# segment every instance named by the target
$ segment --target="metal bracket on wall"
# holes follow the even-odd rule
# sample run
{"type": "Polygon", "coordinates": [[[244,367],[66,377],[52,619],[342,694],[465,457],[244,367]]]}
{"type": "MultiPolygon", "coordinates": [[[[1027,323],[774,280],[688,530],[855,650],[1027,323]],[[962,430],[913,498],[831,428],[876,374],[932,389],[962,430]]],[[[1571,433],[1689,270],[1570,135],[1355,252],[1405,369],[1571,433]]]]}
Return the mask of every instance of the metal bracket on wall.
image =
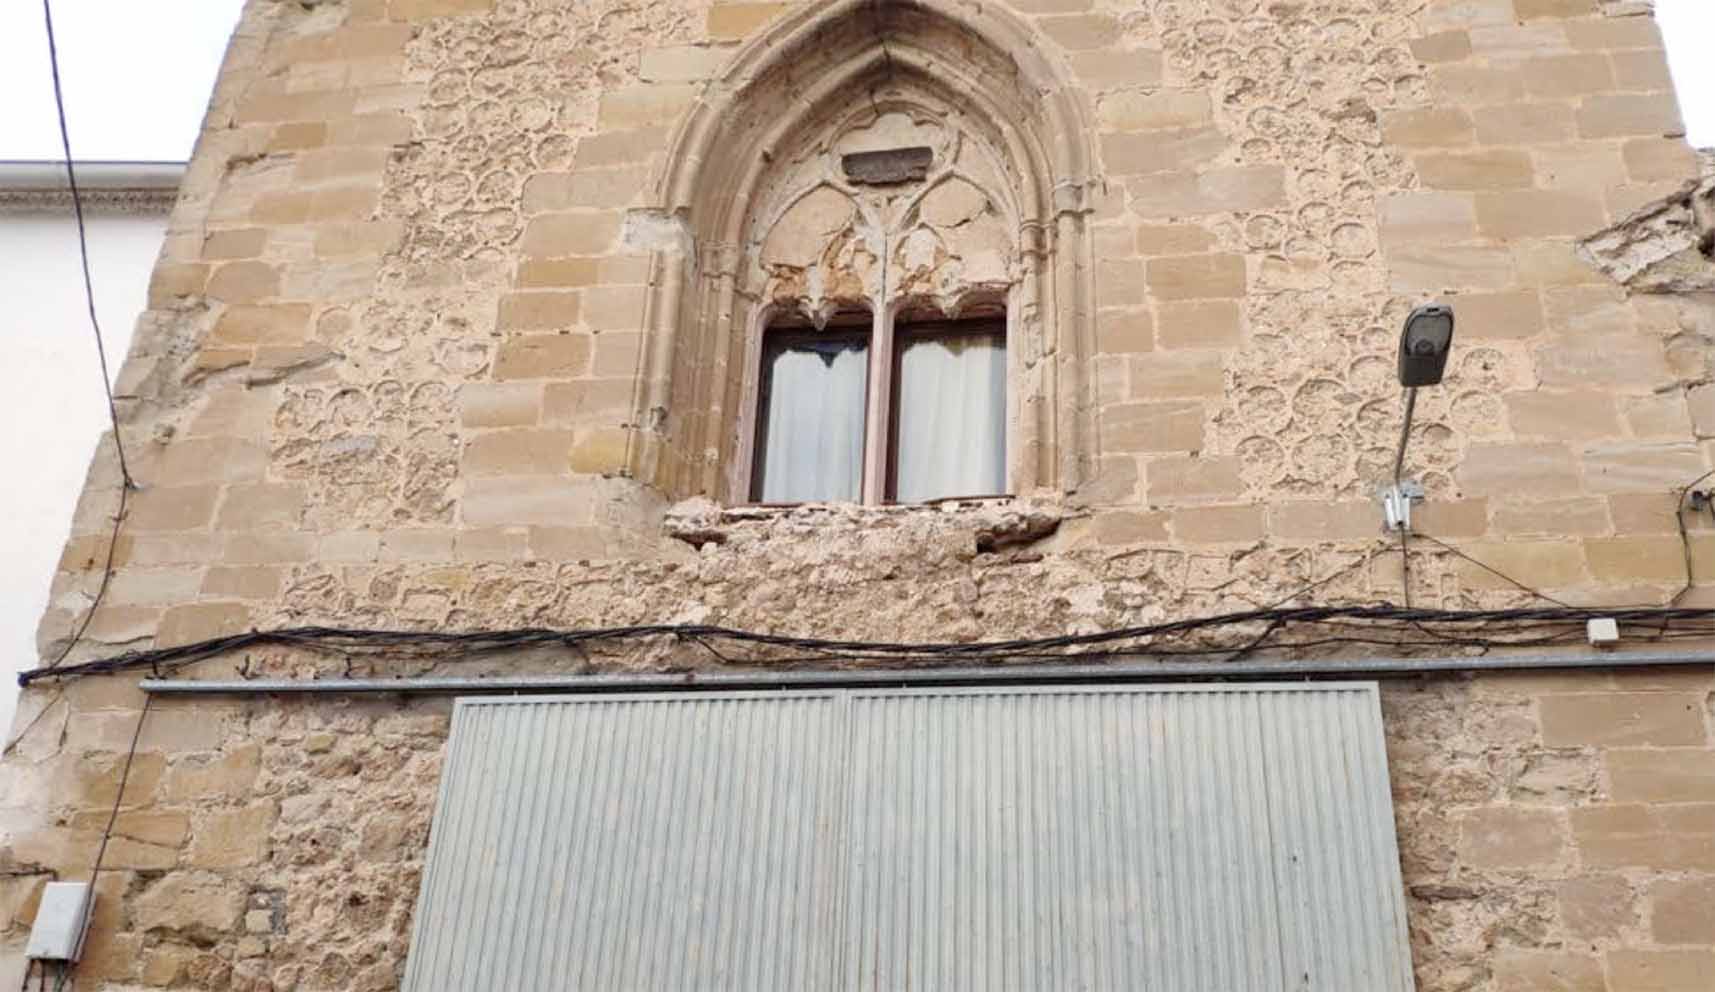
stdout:
{"type": "Polygon", "coordinates": [[[1404,480],[1383,488],[1380,494],[1384,511],[1384,531],[1391,534],[1401,531],[1411,531],[1411,507],[1414,502],[1421,502],[1426,495],[1422,484],[1414,480],[1404,480]]]}

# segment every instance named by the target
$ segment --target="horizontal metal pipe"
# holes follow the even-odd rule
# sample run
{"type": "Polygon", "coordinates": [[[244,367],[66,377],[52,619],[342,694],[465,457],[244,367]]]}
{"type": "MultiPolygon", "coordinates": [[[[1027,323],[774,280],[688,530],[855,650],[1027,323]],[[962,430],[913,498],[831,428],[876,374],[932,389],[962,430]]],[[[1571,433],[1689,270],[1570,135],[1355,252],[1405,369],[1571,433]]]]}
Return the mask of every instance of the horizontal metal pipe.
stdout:
{"type": "Polygon", "coordinates": [[[460,695],[507,693],[579,693],[925,686],[1014,685],[1075,682],[1102,683],[1367,677],[1409,677],[1440,673],[1508,672],[1553,669],[1617,670],[1647,667],[1715,666],[1715,652],[1656,652],[1652,653],[1365,659],[1346,661],[1253,661],[1215,662],[1132,661],[1107,664],[1022,664],[1007,666],[889,669],[698,671],[585,675],[546,675],[485,678],[462,677],[214,680],[143,679],[140,686],[147,693],[166,695],[349,694],[382,693],[460,695]]]}

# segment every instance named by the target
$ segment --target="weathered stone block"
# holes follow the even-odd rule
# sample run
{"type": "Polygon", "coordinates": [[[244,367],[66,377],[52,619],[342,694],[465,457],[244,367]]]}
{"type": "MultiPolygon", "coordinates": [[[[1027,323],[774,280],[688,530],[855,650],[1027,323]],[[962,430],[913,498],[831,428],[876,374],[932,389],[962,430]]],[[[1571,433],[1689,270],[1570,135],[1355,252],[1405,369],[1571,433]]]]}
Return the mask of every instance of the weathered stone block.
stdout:
{"type": "Polygon", "coordinates": [[[572,477],[549,477],[503,478],[475,478],[467,480],[461,505],[462,521],[469,526],[503,526],[537,524],[570,526],[593,523],[595,507],[601,498],[598,490],[572,477]]]}
{"type": "Polygon", "coordinates": [[[789,3],[768,2],[754,3],[739,2],[735,3],[717,3],[709,8],[707,24],[709,38],[723,40],[738,40],[746,37],[791,7],[789,3]]]}
{"type": "Polygon", "coordinates": [[[229,869],[254,865],[265,859],[271,847],[270,833],[278,813],[278,805],[272,801],[256,801],[241,809],[216,811],[203,814],[195,824],[189,849],[186,855],[186,864],[194,868],[229,869]]]}
{"type": "Polygon", "coordinates": [[[1201,90],[1162,90],[1153,92],[1119,92],[1103,97],[1098,106],[1098,118],[1105,128],[1116,131],[1170,130],[1201,127],[1212,122],[1212,110],[1208,92],[1201,90]]]}
{"type": "Polygon", "coordinates": [[[1715,750],[1680,747],[1652,749],[1616,749],[1607,751],[1604,756],[1614,800],[1619,802],[1674,803],[1715,803],[1715,750]]]}
{"type": "Polygon", "coordinates": [[[469,439],[464,448],[461,468],[464,473],[471,476],[554,474],[565,471],[573,437],[570,431],[535,429],[505,429],[481,433],[469,439]]]}
{"type": "Polygon", "coordinates": [[[1636,916],[1635,896],[1629,882],[1619,875],[1586,875],[1559,883],[1556,888],[1561,917],[1571,934],[1584,940],[1614,939],[1635,924],[1636,916]]]}
{"type": "Polygon", "coordinates": [[[1109,405],[1102,410],[1100,433],[1103,449],[1119,452],[1187,452],[1199,450],[1204,446],[1205,411],[1201,401],[1128,403],[1109,405]]]}
{"type": "Polygon", "coordinates": [[[250,629],[250,610],[245,604],[233,602],[186,603],[172,607],[163,613],[155,638],[157,647],[168,647],[189,644],[243,632],[250,629]]]}
{"type": "Polygon", "coordinates": [[[1431,107],[1392,111],[1385,114],[1381,121],[1384,139],[1391,144],[1406,148],[1427,148],[1464,146],[1472,143],[1476,132],[1472,116],[1464,110],[1454,107],[1431,107]]]}
{"type": "Polygon", "coordinates": [[[1237,346],[1242,338],[1242,314],[1238,303],[1221,300],[1205,300],[1183,303],[1162,303],[1156,308],[1160,320],[1159,341],[1163,348],[1223,348],[1237,346]]]}
{"type": "Polygon", "coordinates": [[[1459,851],[1463,859],[1474,867],[1492,869],[1539,869],[1557,865],[1567,857],[1568,848],[1566,824],[1561,815],[1553,811],[1520,807],[1493,806],[1473,809],[1459,816],[1459,851]]]}
{"type": "Polygon", "coordinates": [[[1164,56],[1158,49],[1129,49],[1125,50],[1094,50],[1074,53],[1071,59],[1074,74],[1094,91],[1121,88],[1159,86],[1163,80],[1164,56]]]}
{"type": "Polygon", "coordinates": [[[630,432],[622,428],[607,428],[580,433],[569,453],[567,463],[571,472],[582,474],[613,475],[623,471],[628,463],[630,439],[630,432]]]}
{"type": "Polygon", "coordinates": [[[1219,398],[1224,390],[1224,354],[1218,350],[1188,350],[1157,352],[1135,356],[1129,360],[1129,388],[1133,398],[1143,400],[1170,398],[1219,398]]]}
{"type": "Polygon", "coordinates": [[[1469,34],[1466,30],[1449,30],[1434,33],[1410,40],[1409,46],[1412,53],[1419,61],[1432,64],[1437,63],[1459,61],[1471,56],[1472,50],[1469,34]]]}
{"type": "Polygon", "coordinates": [[[1468,245],[1429,244],[1401,244],[1387,249],[1386,255],[1390,272],[1390,287],[1397,292],[1410,293],[1441,292],[1456,290],[1506,289],[1515,283],[1515,273],[1512,256],[1505,248],[1468,245]]]}
{"type": "Polygon", "coordinates": [[[1147,282],[1150,290],[1157,298],[1168,300],[1227,298],[1243,297],[1246,285],[1245,258],[1231,253],[1149,259],[1147,266],[1147,282]]]}
{"type": "Polygon", "coordinates": [[[1455,475],[1466,495],[1557,497],[1576,491],[1582,486],[1576,463],[1569,448],[1562,444],[1536,443],[1471,444],[1455,475]]]}
{"type": "Polygon", "coordinates": [[[1593,233],[1605,225],[1607,218],[1601,202],[1589,196],[1567,192],[1536,190],[1516,190],[1505,193],[1479,193],[1476,200],[1479,230],[1483,236],[1500,241],[1524,237],[1580,236],[1593,233]]]}
{"type": "Polygon", "coordinates": [[[1285,501],[1271,503],[1268,509],[1268,531],[1276,538],[1287,541],[1364,540],[1373,538],[1380,527],[1376,505],[1372,502],[1337,502],[1285,501]]]}
{"type": "Polygon", "coordinates": [[[217,342],[242,345],[275,345],[300,343],[306,338],[311,308],[306,304],[275,304],[271,305],[238,305],[227,307],[217,320],[210,339],[217,342]]]}
{"type": "Polygon", "coordinates": [[[1710,974],[1715,974],[1715,950],[1699,949],[1665,950],[1616,949],[1606,952],[1609,992],[1686,992],[1707,987],[1710,974]]]}
{"type": "Polygon", "coordinates": [[[220,507],[219,527],[229,530],[242,530],[275,527],[296,527],[300,521],[305,503],[305,488],[301,483],[235,484],[227,488],[220,507]]]}
{"type": "Polygon", "coordinates": [[[1443,153],[1422,153],[1413,157],[1425,186],[1431,189],[1477,191],[1504,189],[1527,189],[1532,186],[1535,176],[1530,157],[1522,151],[1497,149],[1469,152],[1443,153]]]}
{"type": "Polygon", "coordinates": [[[1683,125],[1677,103],[1671,91],[1647,94],[1599,94],[1586,97],[1576,114],[1578,133],[1584,138],[1605,138],[1639,136],[1659,136],[1683,134],[1683,125]]]}
{"type": "Polygon", "coordinates": [[[1101,139],[1103,161],[1112,175],[1134,175],[1179,170],[1198,170],[1215,161],[1231,144],[1230,139],[1217,128],[1206,126],[1173,131],[1119,132],[1104,134],[1101,139]]]}
{"type": "Polygon", "coordinates": [[[238,927],[244,907],[244,894],[240,883],[206,872],[179,872],[169,874],[155,881],[130,901],[135,927],[147,933],[174,934],[193,939],[214,940],[238,927]]]}
{"type": "Polygon", "coordinates": [[[1516,591],[1517,587],[1489,569],[1517,579],[1535,588],[1563,588],[1583,584],[1587,579],[1581,548],[1576,542],[1561,539],[1550,541],[1483,542],[1464,546],[1465,552],[1489,567],[1484,568],[1472,562],[1462,561],[1456,566],[1460,581],[1475,589],[1495,589],[1516,591]]]}
{"type": "Polygon", "coordinates": [[[622,222],[622,213],[610,211],[584,211],[541,215],[530,220],[525,228],[522,246],[525,255],[547,257],[589,255],[599,255],[611,251],[615,246],[622,222]]]}
{"type": "Polygon", "coordinates": [[[1535,392],[1508,394],[1505,398],[1509,423],[1517,436],[1528,439],[1569,440],[1592,440],[1617,436],[1620,432],[1620,422],[1613,397],[1606,393],[1587,391],[1564,392],[1539,390],[1535,392]]]}
{"type": "Polygon", "coordinates": [[[167,771],[162,788],[164,797],[169,801],[199,801],[224,798],[247,797],[260,770],[260,747],[255,743],[244,743],[216,756],[177,756],[167,771]]]}
{"type": "Polygon", "coordinates": [[[1702,451],[1693,442],[1666,443],[1614,442],[1587,446],[1581,453],[1586,484],[1590,491],[1603,494],[1642,491],[1671,491],[1683,486],[1707,470],[1702,451]]]}
{"type": "Polygon", "coordinates": [[[1601,961],[1589,955],[1558,951],[1504,950],[1496,955],[1493,972],[1496,988],[1502,992],[1607,992],[1601,961]]]}
{"type": "Polygon", "coordinates": [[[1167,541],[1166,513],[1115,511],[1098,514],[1092,522],[1091,533],[1096,543],[1101,546],[1112,546],[1167,541]]]}
{"type": "Polygon", "coordinates": [[[1253,503],[1221,506],[1184,507],[1171,512],[1171,526],[1176,540],[1198,543],[1247,543],[1260,540],[1265,532],[1264,508],[1253,503]]]}
{"type": "Polygon", "coordinates": [[[1170,506],[1197,503],[1230,502],[1243,492],[1243,483],[1239,471],[1239,460],[1234,457],[1169,456],[1149,461],[1144,472],[1151,505],[1170,506]]]}
{"type": "Polygon", "coordinates": [[[495,359],[494,378],[501,381],[552,378],[557,379],[574,378],[587,373],[591,348],[590,336],[581,334],[528,334],[507,336],[502,342],[495,359]]]}
{"type": "Polygon", "coordinates": [[[686,45],[647,49],[641,55],[640,75],[645,81],[667,83],[699,81],[712,78],[718,73],[734,49],[729,47],[686,45]]]}
{"type": "Polygon", "coordinates": [[[134,531],[171,531],[196,529],[206,526],[212,517],[221,488],[215,484],[209,483],[204,485],[151,487],[140,490],[129,499],[125,525],[134,531]]]}
{"type": "Polygon", "coordinates": [[[396,20],[411,21],[487,12],[493,9],[495,0],[386,0],[388,17],[396,20]]]}
{"type": "Polygon", "coordinates": [[[1700,745],[1706,743],[1701,700],[1694,695],[1678,693],[1608,692],[1576,695],[1544,695],[1539,701],[1544,743],[1551,747],[1652,745],[1667,746],[1700,745]]]}
{"type": "Polygon", "coordinates": [[[214,268],[209,277],[205,292],[210,298],[229,303],[253,303],[278,295],[280,290],[280,275],[277,269],[263,261],[243,260],[224,263],[214,268]]]}
{"type": "Polygon", "coordinates": [[[574,326],[579,320],[581,297],[579,292],[539,292],[510,293],[500,299],[497,327],[502,330],[550,330],[574,326]]]}

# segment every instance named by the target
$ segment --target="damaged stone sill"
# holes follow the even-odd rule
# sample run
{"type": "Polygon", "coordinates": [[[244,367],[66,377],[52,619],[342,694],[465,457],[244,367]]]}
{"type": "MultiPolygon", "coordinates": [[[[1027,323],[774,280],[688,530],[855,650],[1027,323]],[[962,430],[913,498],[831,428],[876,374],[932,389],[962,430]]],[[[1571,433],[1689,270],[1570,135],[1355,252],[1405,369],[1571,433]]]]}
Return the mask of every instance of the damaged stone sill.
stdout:
{"type": "Polygon", "coordinates": [[[955,498],[916,504],[865,505],[853,503],[755,504],[725,507],[699,496],[676,504],[667,511],[663,524],[664,535],[696,547],[726,544],[738,530],[796,522],[835,533],[912,520],[928,520],[972,529],[978,552],[990,552],[1006,547],[1031,543],[1053,534],[1063,521],[1074,514],[1058,494],[955,498]]]}

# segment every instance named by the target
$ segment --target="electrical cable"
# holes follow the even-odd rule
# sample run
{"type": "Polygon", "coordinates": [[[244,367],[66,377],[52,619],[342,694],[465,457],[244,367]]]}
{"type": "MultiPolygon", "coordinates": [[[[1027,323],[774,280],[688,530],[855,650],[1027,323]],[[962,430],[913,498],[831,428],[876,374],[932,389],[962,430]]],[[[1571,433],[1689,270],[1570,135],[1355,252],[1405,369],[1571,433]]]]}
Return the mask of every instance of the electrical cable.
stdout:
{"type": "Polygon", "coordinates": [[[102,333],[99,323],[92,281],[85,220],[73,161],[61,82],[50,0],[43,0],[43,6],[55,103],[68,181],[77,229],[88,315],[95,338],[103,386],[106,396],[123,484],[129,489],[133,484],[123,446],[102,333]]]}
{"type": "MultiPolygon", "coordinates": [[[[81,622],[60,653],[48,667],[55,668],[62,664],[86,633],[102,603],[113,576],[119,533],[126,514],[129,494],[135,487],[126,456],[112,387],[103,334],[99,324],[90,265],[87,230],[70,142],[50,0],[43,0],[43,12],[56,112],[78,239],[86,306],[95,341],[102,382],[110,418],[113,441],[121,476],[118,507],[114,517],[101,578],[95,596],[81,622]]],[[[0,754],[8,753],[17,742],[14,738],[0,754]]]]}
{"type": "Polygon", "coordinates": [[[1668,606],[1675,606],[1693,589],[1695,582],[1692,545],[1684,517],[1686,500],[1695,487],[1715,474],[1714,468],[1677,490],[1675,505],[1675,515],[1678,533],[1681,541],[1686,579],[1684,586],[1669,600],[1668,606]]]}
{"type": "Polygon", "coordinates": [[[1109,656],[1150,654],[1156,641],[1262,623],[1290,627],[1352,622],[1389,637],[1370,637],[1375,644],[1394,644],[1418,625],[1436,628],[1435,637],[1456,634],[1471,647],[1502,647],[1573,639],[1575,625],[1600,617],[1626,624],[1696,625],[1695,633],[1715,637],[1715,609],[1640,607],[1613,608],[1541,607],[1477,610],[1410,609],[1385,605],[1268,608],[1189,618],[1091,633],[998,641],[900,643],[827,639],[766,633],[709,625],[647,625],[592,629],[523,628],[488,631],[393,630],[313,626],[249,632],[172,647],[135,651],[86,663],[20,673],[21,686],[43,679],[66,679],[148,667],[157,674],[233,652],[270,646],[331,651],[346,655],[391,655],[410,650],[422,657],[456,660],[533,647],[562,647],[570,649],[667,637],[763,649],[752,657],[721,656],[738,664],[779,664],[767,651],[805,652],[847,660],[906,664],[960,662],[995,663],[1065,657],[1073,653],[1109,656]]]}
{"type": "Polygon", "coordinates": [[[122,804],[124,792],[137,750],[142,730],[153,699],[153,695],[145,695],[117,786],[115,798],[109,819],[105,825],[91,871],[91,893],[99,880],[99,872],[122,804]]]}

